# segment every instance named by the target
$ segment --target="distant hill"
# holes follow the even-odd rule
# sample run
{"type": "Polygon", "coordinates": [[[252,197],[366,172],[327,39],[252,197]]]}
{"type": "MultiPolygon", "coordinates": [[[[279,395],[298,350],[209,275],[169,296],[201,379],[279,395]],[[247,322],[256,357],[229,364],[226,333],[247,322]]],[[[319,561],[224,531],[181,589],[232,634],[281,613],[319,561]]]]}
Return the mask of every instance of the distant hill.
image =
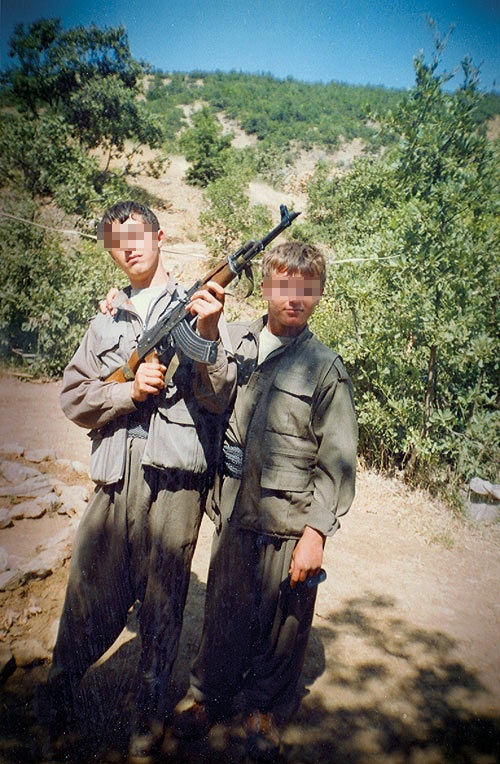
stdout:
{"type": "MultiPolygon", "coordinates": [[[[152,111],[162,115],[167,132],[173,138],[183,124],[185,115],[182,107],[202,101],[238,124],[246,133],[255,137],[259,143],[285,148],[291,145],[306,149],[316,146],[332,149],[338,148],[342,140],[362,139],[366,145],[376,145],[379,140],[375,116],[395,108],[407,91],[371,86],[355,86],[337,82],[323,83],[305,83],[289,78],[281,80],[268,74],[256,75],[237,72],[214,72],[166,73],[158,71],[148,81],[147,101],[152,111]]],[[[485,123],[500,113],[500,94],[491,93],[484,95],[476,117],[479,123],[485,123]]]]}

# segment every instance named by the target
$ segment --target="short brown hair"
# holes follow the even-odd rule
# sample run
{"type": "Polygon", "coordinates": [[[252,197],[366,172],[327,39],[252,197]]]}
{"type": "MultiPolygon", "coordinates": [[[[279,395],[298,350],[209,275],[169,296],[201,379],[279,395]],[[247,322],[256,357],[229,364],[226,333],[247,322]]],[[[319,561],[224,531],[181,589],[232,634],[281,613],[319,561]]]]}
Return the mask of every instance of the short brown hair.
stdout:
{"type": "Polygon", "coordinates": [[[146,225],[151,226],[151,230],[155,232],[159,231],[160,227],[158,219],[149,207],[133,201],[123,201],[117,203],[106,210],[98,226],[97,232],[99,241],[103,239],[105,230],[110,230],[113,222],[123,223],[130,218],[134,219],[138,219],[146,225]]]}
{"type": "Polygon", "coordinates": [[[263,278],[270,277],[272,271],[279,272],[287,272],[291,274],[297,274],[303,277],[316,278],[320,280],[321,287],[324,287],[326,280],[326,264],[325,259],[321,252],[314,246],[303,242],[293,241],[278,245],[263,254],[262,271],[263,278]]]}

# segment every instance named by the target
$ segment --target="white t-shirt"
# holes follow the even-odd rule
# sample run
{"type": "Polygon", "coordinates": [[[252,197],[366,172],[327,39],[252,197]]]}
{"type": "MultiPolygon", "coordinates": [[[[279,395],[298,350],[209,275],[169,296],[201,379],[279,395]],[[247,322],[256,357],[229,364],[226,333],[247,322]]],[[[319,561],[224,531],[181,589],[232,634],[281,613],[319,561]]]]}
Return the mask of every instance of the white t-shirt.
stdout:
{"type": "Polygon", "coordinates": [[[266,325],[260,332],[259,339],[258,364],[260,364],[275,350],[282,346],[287,344],[295,338],[293,337],[279,336],[273,335],[268,329],[266,325]]]}
{"type": "Polygon", "coordinates": [[[150,304],[165,290],[165,285],[158,286],[154,286],[140,289],[132,289],[130,299],[142,320],[145,321],[150,304]]]}

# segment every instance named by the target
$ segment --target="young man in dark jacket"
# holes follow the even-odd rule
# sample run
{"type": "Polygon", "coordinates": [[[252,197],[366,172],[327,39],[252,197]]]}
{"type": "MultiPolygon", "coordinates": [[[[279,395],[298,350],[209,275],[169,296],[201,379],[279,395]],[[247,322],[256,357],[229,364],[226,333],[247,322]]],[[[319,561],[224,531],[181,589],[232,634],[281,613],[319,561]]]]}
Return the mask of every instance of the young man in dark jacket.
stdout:
{"type": "Polygon", "coordinates": [[[249,325],[241,323],[229,325],[232,348],[238,369],[237,394],[225,436],[223,469],[216,486],[214,507],[220,526],[214,538],[207,589],[204,625],[200,648],[191,670],[191,690],[175,711],[173,732],[181,737],[203,737],[216,719],[228,713],[233,697],[243,689],[246,702],[245,725],[249,754],[258,759],[271,759],[279,752],[280,740],[275,714],[293,699],[301,671],[313,615],[317,588],[306,583],[321,572],[325,540],[339,529],[339,517],[347,512],[354,497],[357,433],[351,381],[339,356],[316,339],[306,324],[322,295],[326,275],[324,259],[316,248],[296,242],[279,245],[263,256],[263,294],[268,303],[268,316],[249,325]]]}

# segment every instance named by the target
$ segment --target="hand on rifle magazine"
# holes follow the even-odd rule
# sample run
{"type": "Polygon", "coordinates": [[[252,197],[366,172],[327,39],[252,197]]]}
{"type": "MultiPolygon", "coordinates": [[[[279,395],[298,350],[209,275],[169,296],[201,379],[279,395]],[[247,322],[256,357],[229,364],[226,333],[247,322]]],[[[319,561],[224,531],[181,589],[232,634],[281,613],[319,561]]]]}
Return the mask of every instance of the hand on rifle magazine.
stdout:
{"type": "Polygon", "coordinates": [[[193,316],[197,316],[197,329],[200,336],[205,339],[213,341],[219,339],[218,322],[223,310],[224,301],[225,295],[224,288],[214,281],[208,281],[204,288],[194,293],[186,308],[193,316]]]}

